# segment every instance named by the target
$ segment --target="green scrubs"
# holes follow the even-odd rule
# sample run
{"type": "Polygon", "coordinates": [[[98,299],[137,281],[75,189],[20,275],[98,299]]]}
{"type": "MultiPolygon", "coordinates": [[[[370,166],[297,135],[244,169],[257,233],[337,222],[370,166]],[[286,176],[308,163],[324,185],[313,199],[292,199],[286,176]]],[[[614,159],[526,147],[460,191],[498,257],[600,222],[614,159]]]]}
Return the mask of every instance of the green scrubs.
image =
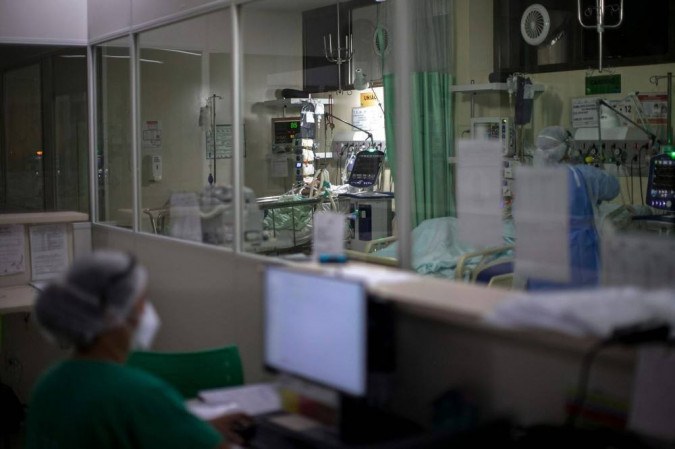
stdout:
{"type": "Polygon", "coordinates": [[[169,448],[214,449],[222,440],[220,434],[209,424],[192,415],[184,406],[182,396],[163,381],[141,370],[110,362],[86,360],[68,360],[53,367],[40,379],[31,398],[28,413],[26,449],[84,449],[169,448]]]}

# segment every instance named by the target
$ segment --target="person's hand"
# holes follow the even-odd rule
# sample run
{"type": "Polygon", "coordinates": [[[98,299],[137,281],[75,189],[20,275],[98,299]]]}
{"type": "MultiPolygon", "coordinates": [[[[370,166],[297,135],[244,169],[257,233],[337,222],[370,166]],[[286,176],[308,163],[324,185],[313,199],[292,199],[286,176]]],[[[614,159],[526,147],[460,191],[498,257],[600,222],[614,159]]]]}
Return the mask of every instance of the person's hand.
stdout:
{"type": "Polygon", "coordinates": [[[241,445],[246,443],[240,432],[241,429],[248,428],[255,425],[253,419],[248,415],[244,413],[231,413],[220,416],[209,421],[222,435],[226,437],[229,442],[241,445]]]}

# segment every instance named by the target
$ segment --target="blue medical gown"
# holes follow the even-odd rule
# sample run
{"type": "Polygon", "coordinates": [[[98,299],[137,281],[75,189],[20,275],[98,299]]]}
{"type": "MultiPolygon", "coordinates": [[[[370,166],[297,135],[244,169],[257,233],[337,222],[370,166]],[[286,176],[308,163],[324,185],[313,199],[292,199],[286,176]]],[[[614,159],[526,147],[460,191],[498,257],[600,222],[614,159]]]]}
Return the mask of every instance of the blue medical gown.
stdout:
{"type": "Polygon", "coordinates": [[[599,238],[594,219],[594,207],[602,201],[608,201],[614,198],[619,194],[620,186],[617,178],[595,167],[583,165],[569,166],[570,174],[568,181],[569,205],[570,220],[569,224],[570,262],[570,282],[562,283],[533,279],[528,280],[527,290],[582,288],[596,286],[599,280],[600,256],[600,247],[599,238]]]}

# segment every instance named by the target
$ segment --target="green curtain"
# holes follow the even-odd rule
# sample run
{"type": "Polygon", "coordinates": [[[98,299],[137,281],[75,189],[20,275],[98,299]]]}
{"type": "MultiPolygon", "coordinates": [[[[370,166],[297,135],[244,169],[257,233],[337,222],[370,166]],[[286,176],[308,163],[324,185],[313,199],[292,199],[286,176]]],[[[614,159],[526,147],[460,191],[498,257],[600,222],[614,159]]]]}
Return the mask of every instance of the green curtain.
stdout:
{"type": "MultiPolygon", "coordinates": [[[[451,74],[437,72],[420,72],[412,74],[411,122],[412,132],[412,149],[399,149],[412,151],[413,171],[413,227],[427,219],[456,215],[454,184],[452,169],[447,157],[454,156],[454,141],[451,87],[454,81],[451,74]]],[[[396,172],[395,156],[398,150],[395,145],[395,109],[394,78],[392,74],[384,76],[384,87],[386,111],[385,118],[388,162],[394,176],[396,172]]]]}

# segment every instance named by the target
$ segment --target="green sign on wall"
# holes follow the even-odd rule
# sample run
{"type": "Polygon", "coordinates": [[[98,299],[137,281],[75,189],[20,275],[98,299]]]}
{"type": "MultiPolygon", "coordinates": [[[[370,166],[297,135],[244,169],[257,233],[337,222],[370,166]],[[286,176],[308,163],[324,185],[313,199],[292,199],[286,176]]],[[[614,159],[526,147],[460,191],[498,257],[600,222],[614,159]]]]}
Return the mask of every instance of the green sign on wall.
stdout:
{"type": "Polygon", "coordinates": [[[586,95],[621,93],[621,74],[614,74],[612,75],[603,75],[588,77],[585,80],[585,91],[586,95]]]}

